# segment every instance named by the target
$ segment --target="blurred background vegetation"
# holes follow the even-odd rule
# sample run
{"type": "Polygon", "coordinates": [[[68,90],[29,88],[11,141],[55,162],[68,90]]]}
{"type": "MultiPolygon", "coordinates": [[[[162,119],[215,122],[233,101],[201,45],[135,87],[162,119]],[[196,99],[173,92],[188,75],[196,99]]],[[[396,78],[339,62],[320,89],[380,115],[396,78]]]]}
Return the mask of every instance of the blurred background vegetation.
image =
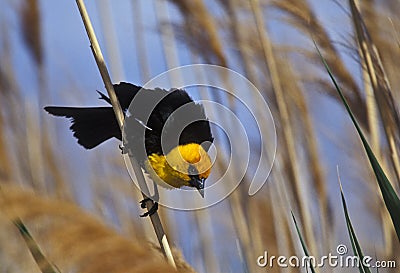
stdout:
{"type": "MultiPolygon", "coordinates": [[[[400,56],[400,5],[399,1],[371,0],[360,1],[359,7],[370,36],[366,46],[374,46],[381,59],[377,60],[386,73],[376,72],[378,80],[390,83],[379,89],[369,75],[363,60],[354,25],[357,21],[351,13],[347,1],[287,0],[192,0],[116,1],[87,1],[88,8],[114,82],[125,81],[142,84],[167,69],[193,63],[210,63],[230,68],[247,77],[262,93],[269,105],[275,120],[278,138],[278,149],[272,173],[261,191],[251,198],[247,193],[252,172],[246,175],[243,182],[226,200],[205,210],[185,212],[161,208],[160,213],[170,241],[179,257],[179,269],[184,272],[219,272],[266,272],[266,268],[257,268],[256,259],[266,251],[272,256],[303,254],[289,211],[294,211],[310,253],[318,257],[331,252],[336,255],[336,245],[345,244],[350,248],[340,197],[336,169],[338,165],[352,220],[365,254],[381,260],[399,260],[399,244],[366,156],[354,129],[316,53],[312,38],[318,45],[343,90],[375,153],[398,193],[400,184],[398,103],[400,82],[398,61],[400,56]]],[[[45,115],[42,107],[48,104],[71,105],[97,105],[95,90],[104,90],[74,1],[0,0],[2,8],[0,12],[0,260],[0,272],[41,272],[11,220],[20,217],[46,256],[62,272],[167,272],[167,267],[155,245],[156,239],[147,219],[140,219],[139,192],[131,183],[116,141],[111,141],[89,152],[77,145],[68,129],[69,124],[45,115]]],[[[270,146],[272,139],[252,139],[251,147],[270,146]]],[[[215,176],[224,171],[225,159],[219,159],[213,171],[215,176]]],[[[297,268],[280,269],[275,266],[267,272],[305,272],[297,268]]],[[[356,272],[357,269],[325,268],[320,272],[356,272]]],[[[229,100],[210,93],[212,98],[229,104],[229,100]]],[[[396,269],[380,269],[379,272],[396,272],[396,269]]]]}

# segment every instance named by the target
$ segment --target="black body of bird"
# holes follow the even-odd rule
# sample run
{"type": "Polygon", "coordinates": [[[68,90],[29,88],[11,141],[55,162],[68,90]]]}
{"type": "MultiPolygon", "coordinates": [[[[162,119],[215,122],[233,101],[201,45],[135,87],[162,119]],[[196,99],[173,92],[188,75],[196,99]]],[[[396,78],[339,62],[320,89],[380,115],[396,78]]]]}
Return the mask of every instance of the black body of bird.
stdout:
{"type": "MultiPolygon", "coordinates": [[[[165,187],[173,187],[178,188],[182,186],[196,187],[203,195],[204,182],[210,173],[211,161],[207,153],[209,146],[213,141],[209,123],[204,112],[203,106],[194,102],[184,90],[176,89],[169,91],[161,89],[145,89],[129,83],[122,82],[114,85],[115,92],[126,118],[125,125],[128,129],[125,133],[124,138],[132,149],[133,154],[140,164],[155,182],[165,187]],[[163,140],[161,135],[165,133],[177,132],[176,138],[172,137],[163,140]],[[130,108],[132,100],[136,101],[130,108]],[[183,129],[181,124],[187,124],[183,129]]],[[[117,122],[112,107],[68,107],[46,106],[45,110],[52,115],[70,118],[72,123],[70,128],[80,144],[87,149],[91,149],[111,138],[122,140],[122,134],[117,122]]],[[[109,103],[109,98],[98,91],[101,99],[109,103]]]]}

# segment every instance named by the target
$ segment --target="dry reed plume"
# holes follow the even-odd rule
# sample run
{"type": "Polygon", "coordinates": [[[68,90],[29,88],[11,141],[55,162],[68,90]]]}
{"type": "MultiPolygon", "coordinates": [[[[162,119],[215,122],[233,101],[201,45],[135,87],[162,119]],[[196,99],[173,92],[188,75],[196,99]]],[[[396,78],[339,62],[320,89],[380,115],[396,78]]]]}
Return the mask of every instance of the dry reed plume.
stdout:
{"type": "MultiPolygon", "coordinates": [[[[73,204],[42,197],[15,187],[2,186],[0,199],[1,215],[1,244],[7,249],[1,254],[1,264],[6,265],[2,268],[14,268],[20,271],[33,272],[37,266],[29,256],[25,245],[12,222],[17,217],[21,219],[33,236],[47,258],[59,268],[61,272],[68,272],[72,270],[80,272],[176,272],[172,267],[168,265],[159,249],[153,245],[143,240],[128,240],[106,226],[97,219],[84,212],[73,204]],[[16,256],[12,253],[24,253],[24,255],[16,256]]],[[[174,250],[179,272],[194,272],[187,263],[183,260],[178,252],[174,250]]]]}

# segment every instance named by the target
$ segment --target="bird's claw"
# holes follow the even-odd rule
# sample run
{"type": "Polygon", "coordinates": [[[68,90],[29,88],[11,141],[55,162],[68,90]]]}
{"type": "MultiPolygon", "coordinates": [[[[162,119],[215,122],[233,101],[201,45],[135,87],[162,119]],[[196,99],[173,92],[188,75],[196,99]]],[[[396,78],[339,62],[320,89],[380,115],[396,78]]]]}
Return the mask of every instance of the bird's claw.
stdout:
{"type": "MultiPolygon", "coordinates": [[[[146,212],[143,214],[139,216],[141,217],[145,217],[153,215],[158,209],[158,202],[154,202],[152,207],[146,212]]],[[[147,208],[146,207],[146,202],[153,199],[147,197],[140,201],[141,207],[143,209],[147,208]]]]}
{"type": "Polygon", "coordinates": [[[122,154],[127,154],[128,152],[127,148],[122,144],[119,145],[119,149],[120,149],[122,154]]]}

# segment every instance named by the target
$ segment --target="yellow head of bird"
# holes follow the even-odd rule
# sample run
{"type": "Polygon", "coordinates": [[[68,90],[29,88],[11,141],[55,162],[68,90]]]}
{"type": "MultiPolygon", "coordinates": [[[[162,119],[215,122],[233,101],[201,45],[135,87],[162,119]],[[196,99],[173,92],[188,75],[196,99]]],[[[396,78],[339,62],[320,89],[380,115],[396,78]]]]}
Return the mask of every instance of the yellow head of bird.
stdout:
{"type": "Polygon", "coordinates": [[[189,143],[191,144],[180,145],[171,150],[166,156],[150,155],[148,159],[153,170],[161,180],[170,186],[178,188],[183,186],[196,187],[204,198],[204,183],[210,174],[212,163],[210,157],[201,145],[194,143],[189,143]]]}

